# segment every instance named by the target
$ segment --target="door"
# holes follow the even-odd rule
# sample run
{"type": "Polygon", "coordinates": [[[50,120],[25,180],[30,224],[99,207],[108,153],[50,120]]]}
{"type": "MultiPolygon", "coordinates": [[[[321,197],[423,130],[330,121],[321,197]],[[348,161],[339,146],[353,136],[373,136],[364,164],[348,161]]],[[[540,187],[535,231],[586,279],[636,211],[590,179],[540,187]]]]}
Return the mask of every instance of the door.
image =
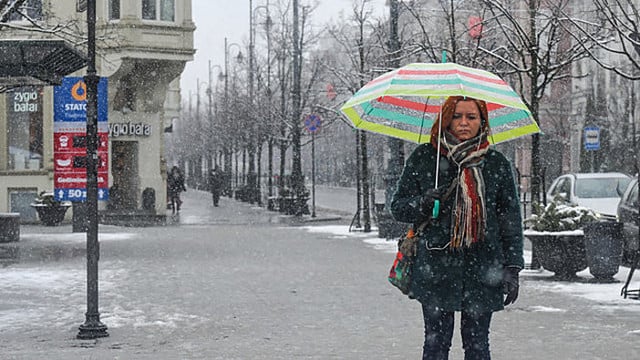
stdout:
{"type": "Polygon", "coordinates": [[[138,141],[111,141],[112,151],[112,159],[111,170],[113,178],[113,185],[110,192],[109,208],[113,210],[132,210],[137,209],[138,188],[139,184],[138,163],[138,141]]]}

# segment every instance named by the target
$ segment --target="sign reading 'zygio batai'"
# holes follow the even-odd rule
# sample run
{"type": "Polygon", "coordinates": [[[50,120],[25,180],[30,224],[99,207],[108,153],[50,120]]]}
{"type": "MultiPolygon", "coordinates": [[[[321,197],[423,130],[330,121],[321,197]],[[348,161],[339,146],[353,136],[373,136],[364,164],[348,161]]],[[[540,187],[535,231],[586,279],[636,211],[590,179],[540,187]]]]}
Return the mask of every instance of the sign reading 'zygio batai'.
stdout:
{"type": "MultiPolygon", "coordinates": [[[[86,125],[87,89],[82,77],[64,77],[61,85],[54,87],[54,193],[56,200],[65,200],[81,202],[86,200],[86,172],[87,142],[86,125]]],[[[97,104],[98,126],[98,200],[108,200],[108,139],[107,112],[107,78],[101,78],[98,85],[97,104]]]]}

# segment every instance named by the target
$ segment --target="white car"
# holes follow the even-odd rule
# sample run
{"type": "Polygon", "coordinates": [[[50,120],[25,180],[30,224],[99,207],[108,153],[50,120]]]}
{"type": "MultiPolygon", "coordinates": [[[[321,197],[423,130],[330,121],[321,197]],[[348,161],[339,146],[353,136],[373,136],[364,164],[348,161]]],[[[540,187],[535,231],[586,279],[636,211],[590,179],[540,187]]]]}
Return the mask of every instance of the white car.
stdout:
{"type": "Polygon", "coordinates": [[[618,205],[623,194],[632,178],[624,173],[611,173],[578,173],[564,174],[554,180],[546,194],[547,202],[551,201],[555,198],[558,198],[569,204],[589,208],[595,211],[601,218],[609,220],[616,220],[617,210],[618,205]]]}

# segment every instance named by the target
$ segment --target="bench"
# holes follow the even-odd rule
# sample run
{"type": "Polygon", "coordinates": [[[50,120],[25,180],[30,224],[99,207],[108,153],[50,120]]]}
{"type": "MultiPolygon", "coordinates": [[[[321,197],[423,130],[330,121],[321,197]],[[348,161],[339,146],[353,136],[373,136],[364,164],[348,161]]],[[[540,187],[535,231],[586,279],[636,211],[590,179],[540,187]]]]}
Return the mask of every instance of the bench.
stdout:
{"type": "Polygon", "coordinates": [[[11,242],[15,242],[19,241],[20,235],[20,213],[0,213],[0,243],[11,242]]]}

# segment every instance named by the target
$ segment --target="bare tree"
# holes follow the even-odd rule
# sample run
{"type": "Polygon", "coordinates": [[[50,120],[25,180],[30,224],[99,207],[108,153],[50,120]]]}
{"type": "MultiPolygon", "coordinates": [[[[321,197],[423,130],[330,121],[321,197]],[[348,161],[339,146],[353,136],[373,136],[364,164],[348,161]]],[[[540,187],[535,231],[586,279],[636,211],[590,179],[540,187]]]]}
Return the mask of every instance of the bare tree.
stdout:
{"type": "MultiPolygon", "coordinates": [[[[342,86],[348,89],[350,94],[354,93],[373,77],[369,69],[374,65],[381,63],[382,57],[378,46],[371,41],[370,34],[376,30],[372,18],[371,0],[361,0],[352,4],[352,13],[349,19],[350,23],[343,24],[329,28],[329,34],[338,44],[342,48],[342,52],[348,60],[344,67],[336,68],[328,68],[333,74],[336,81],[340,82],[342,86]]],[[[363,216],[365,232],[369,232],[371,228],[371,221],[369,195],[370,190],[369,175],[369,165],[367,145],[367,132],[357,130],[355,134],[356,162],[357,174],[356,178],[357,198],[357,211],[354,218],[355,224],[360,228],[360,217],[363,216]]]]}
{"type": "MultiPolygon", "coordinates": [[[[636,116],[638,109],[638,97],[640,90],[636,83],[640,78],[640,7],[637,1],[631,0],[593,0],[586,2],[583,6],[591,11],[590,21],[572,23],[577,30],[574,39],[583,36],[588,38],[597,46],[588,49],[590,56],[598,67],[616,75],[617,79],[612,79],[611,89],[615,88],[615,92],[610,91],[600,100],[606,103],[607,110],[603,115],[616,120],[607,124],[612,128],[618,126],[618,130],[612,132],[612,146],[611,153],[622,154],[622,156],[612,156],[608,161],[616,163],[617,167],[631,173],[638,172],[639,164],[638,154],[639,149],[636,116]],[[592,31],[594,27],[601,30],[595,36],[592,31]],[[630,144],[632,151],[627,151],[630,144]],[[623,144],[619,148],[616,144],[623,144]]],[[[597,68],[592,71],[597,72],[597,68]]]]}
{"type": "MultiPolygon", "coordinates": [[[[479,44],[479,51],[487,57],[482,61],[485,68],[492,69],[513,84],[531,111],[534,118],[545,131],[545,124],[541,120],[541,105],[552,98],[553,93],[567,93],[569,80],[576,75],[571,72],[571,65],[590,56],[589,49],[593,48],[592,38],[597,36],[595,28],[588,36],[582,36],[576,41],[571,41],[571,33],[575,31],[572,24],[582,22],[573,15],[572,0],[540,0],[510,1],[480,0],[489,13],[483,22],[486,28],[483,32],[489,36],[479,44]],[[572,22],[566,17],[571,13],[572,22]]],[[[531,192],[533,201],[539,201],[541,197],[541,184],[542,176],[540,134],[532,135],[531,164],[531,192]]],[[[556,104],[556,117],[562,115],[559,121],[568,121],[568,110],[560,102],[556,104]]]]}

